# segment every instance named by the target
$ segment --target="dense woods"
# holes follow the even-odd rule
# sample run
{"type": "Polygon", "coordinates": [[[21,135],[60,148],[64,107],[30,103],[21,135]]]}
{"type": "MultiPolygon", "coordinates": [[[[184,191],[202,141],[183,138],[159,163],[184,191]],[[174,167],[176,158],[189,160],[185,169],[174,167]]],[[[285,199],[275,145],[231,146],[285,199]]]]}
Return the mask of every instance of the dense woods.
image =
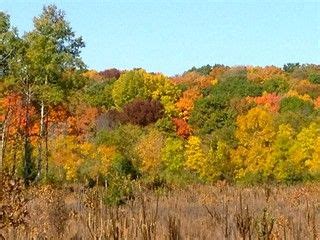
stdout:
{"type": "Polygon", "coordinates": [[[1,106],[0,116],[1,122],[0,167],[2,172],[23,177],[27,185],[36,182],[61,183],[72,182],[113,184],[113,180],[138,179],[154,184],[177,184],[201,182],[210,183],[223,180],[233,183],[290,183],[318,179],[320,171],[320,133],[319,129],[320,87],[320,65],[289,63],[280,68],[275,66],[227,66],[219,64],[194,67],[180,75],[169,77],[159,73],[151,73],[139,68],[129,70],[107,69],[103,71],[88,70],[80,55],[84,42],[72,29],[63,12],[53,5],[43,7],[43,12],[34,19],[34,29],[20,36],[15,28],[11,26],[9,15],[0,13],[1,33],[0,37],[1,65],[1,106]]]}

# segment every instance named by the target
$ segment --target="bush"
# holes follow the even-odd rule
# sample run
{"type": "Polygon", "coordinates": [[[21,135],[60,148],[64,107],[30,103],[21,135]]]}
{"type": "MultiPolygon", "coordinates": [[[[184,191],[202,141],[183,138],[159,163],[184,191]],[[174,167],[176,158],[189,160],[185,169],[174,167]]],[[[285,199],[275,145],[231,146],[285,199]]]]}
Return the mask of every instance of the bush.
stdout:
{"type": "Polygon", "coordinates": [[[96,144],[101,145],[115,146],[118,152],[126,158],[128,159],[132,159],[136,156],[133,149],[138,140],[145,134],[143,129],[138,126],[137,126],[129,124],[127,125],[123,125],[116,129],[111,131],[101,131],[97,133],[95,140],[96,144]]]}
{"type": "Polygon", "coordinates": [[[118,174],[121,176],[129,177],[131,179],[135,179],[139,177],[140,175],[139,170],[135,168],[130,160],[119,154],[118,154],[113,161],[110,168],[110,172],[114,174],[118,174]]]}
{"type": "Polygon", "coordinates": [[[113,175],[109,175],[106,181],[107,183],[106,190],[104,194],[104,198],[103,199],[105,204],[113,206],[118,206],[124,204],[129,200],[134,198],[133,192],[133,188],[134,182],[128,177],[123,176],[118,174],[111,174],[113,175]]]}

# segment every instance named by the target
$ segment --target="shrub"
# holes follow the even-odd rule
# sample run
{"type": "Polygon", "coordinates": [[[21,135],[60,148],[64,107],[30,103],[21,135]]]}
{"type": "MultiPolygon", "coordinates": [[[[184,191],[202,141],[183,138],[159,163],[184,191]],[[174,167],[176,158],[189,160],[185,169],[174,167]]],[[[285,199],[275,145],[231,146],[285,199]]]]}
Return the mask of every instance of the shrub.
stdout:
{"type": "Polygon", "coordinates": [[[118,206],[124,204],[129,200],[134,198],[133,192],[133,188],[134,182],[128,177],[117,174],[112,174],[108,176],[107,180],[107,184],[103,199],[105,204],[113,206],[118,206]]]}

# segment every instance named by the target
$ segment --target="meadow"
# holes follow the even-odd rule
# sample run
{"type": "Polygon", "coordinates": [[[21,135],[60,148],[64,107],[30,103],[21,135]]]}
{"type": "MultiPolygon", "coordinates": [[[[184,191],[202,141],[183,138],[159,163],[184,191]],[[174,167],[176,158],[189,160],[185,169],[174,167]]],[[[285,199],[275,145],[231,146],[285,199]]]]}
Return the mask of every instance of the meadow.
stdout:
{"type": "Polygon", "coordinates": [[[168,239],[172,240],[185,239],[293,239],[319,239],[320,229],[320,185],[316,183],[292,186],[266,186],[252,187],[230,186],[224,182],[220,182],[214,185],[190,185],[183,188],[173,189],[149,189],[136,182],[134,191],[124,204],[113,206],[106,204],[105,199],[106,188],[102,187],[89,188],[78,185],[74,185],[55,187],[46,185],[32,187],[25,189],[21,181],[6,178],[4,198],[0,199],[7,205],[1,211],[0,233],[1,239],[130,239],[141,239],[145,240],[158,239],[168,239]]]}

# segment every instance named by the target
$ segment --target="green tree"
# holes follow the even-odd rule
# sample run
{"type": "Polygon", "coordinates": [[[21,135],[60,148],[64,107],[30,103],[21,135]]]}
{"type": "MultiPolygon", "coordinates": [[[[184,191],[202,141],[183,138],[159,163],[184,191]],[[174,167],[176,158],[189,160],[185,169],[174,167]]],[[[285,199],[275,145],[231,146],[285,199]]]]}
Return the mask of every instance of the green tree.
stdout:
{"type": "Polygon", "coordinates": [[[290,97],[283,98],[280,103],[280,112],[286,112],[290,111],[294,112],[298,112],[305,115],[310,115],[313,111],[313,106],[311,102],[307,101],[304,100],[294,96],[290,96],[290,97]]]}
{"type": "Polygon", "coordinates": [[[133,163],[138,162],[139,157],[136,153],[135,148],[136,144],[143,138],[145,134],[144,130],[140,127],[135,125],[127,124],[128,125],[123,125],[119,127],[112,131],[102,131],[98,132],[95,138],[95,144],[100,145],[115,146],[117,151],[123,156],[128,165],[133,166],[132,170],[134,175],[139,175],[138,170],[133,163]]]}
{"type": "Polygon", "coordinates": [[[317,113],[314,109],[313,106],[312,102],[304,100],[294,96],[289,96],[291,97],[286,97],[281,100],[280,105],[280,114],[276,117],[276,121],[279,125],[282,124],[288,124],[293,127],[296,131],[299,131],[304,127],[308,126],[315,117],[316,117],[317,113]]]}
{"type": "Polygon", "coordinates": [[[24,111],[24,115],[23,134],[23,175],[27,185],[33,177],[33,166],[32,157],[33,147],[30,140],[31,124],[32,98],[34,94],[34,90],[35,82],[33,77],[30,73],[30,69],[29,60],[27,56],[28,42],[24,39],[18,39],[18,43],[17,47],[15,51],[14,57],[8,59],[6,77],[2,79],[7,86],[13,91],[17,93],[22,96],[21,107],[24,111]]]}
{"type": "MultiPolygon", "coordinates": [[[[9,74],[9,63],[13,58],[16,54],[16,51],[20,43],[19,38],[16,30],[11,28],[9,15],[1,11],[0,12],[0,99],[4,98],[4,97],[10,93],[10,81],[6,81],[5,79],[9,74]]],[[[1,103],[0,110],[0,115],[5,115],[4,119],[0,124],[1,134],[0,139],[0,172],[2,169],[4,155],[7,139],[6,140],[7,125],[10,113],[10,112],[5,113],[4,107],[1,103]]]]}
{"type": "Polygon", "coordinates": [[[289,84],[287,80],[283,78],[277,77],[279,78],[273,78],[266,80],[263,84],[263,90],[269,93],[286,93],[289,89],[289,84]]]}
{"type": "Polygon", "coordinates": [[[162,160],[165,167],[165,171],[172,173],[179,174],[182,170],[183,172],[184,158],[185,160],[184,152],[185,148],[184,147],[184,141],[178,138],[177,138],[170,137],[165,140],[164,148],[163,146],[162,153],[162,160]]]}
{"type": "Polygon", "coordinates": [[[290,73],[292,73],[295,69],[300,68],[300,63],[288,63],[284,65],[283,68],[284,71],[290,73]]]}
{"type": "Polygon", "coordinates": [[[16,29],[11,27],[9,15],[1,11],[0,12],[0,79],[2,80],[4,76],[8,74],[8,66],[10,59],[12,59],[15,54],[17,49],[19,46],[19,38],[16,29]]]}
{"type": "Polygon", "coordinates": [[[320,71],[312,71],[314,72],[310,72],[308,75],[308,78],[311,83],[320,84],[320,71]]]}
{"type": "Polygon", "coordinates": [[[112,92],[113,84],[115,80],[108,80],[101,82],[91,81],[85,86],[84,93],[84,97],[86,100],[91,106],[98,107],[106,109],[110,109],[113,105],[114,107],[114,102],[112,96],[112,92]]]}
{"type": "Polygon", "coordinates": [[[196,103],[191,115],[190,120],[190,124],[197,130],[201,133],[206,134],[210,133],[216,130],[224,128],[233,128],[236,114],[234,110],[230,105],[231,100],[248,96],[256,96],[262,94],[262,88],[258,85],[254,83],[250,82],[243,77],[236,76],[232,76],[225,79],[212,87],[209,93],[206,97],[199,99],[196,103]]]}
{"type": "Polygon", "coordinates": [[[216,64],[215,66],[212,66],[208,64],[206,65],[205,65],[201,67],[198,68],[194,67],[193,67],[186,72],[196,72],[202,75],[209,75],[213,67],[220,66],[216,64]]]}
{"type": "Polygon", "coordinates": [[[34,78],[36,98],[40,106],[40,121],[38,165],[38,178],[41,174],[43,154],[43,142],[47,134],[45,119],[48,110],[48,106],[62,101],[65,89],[63,89],[65,72],[74,72],[74,69],[85,67],[80,57],[80,49],[85,46],[81,37],[75,37],[75,34],[65,18],[65,13],[54,5],[48,5],[43,8],[42,14],[38,17],[34,18],[34,30],[28,33],[25,38],[28,45],[26,52],[26,57],[28,58],[29,72],[34,78]]]}

